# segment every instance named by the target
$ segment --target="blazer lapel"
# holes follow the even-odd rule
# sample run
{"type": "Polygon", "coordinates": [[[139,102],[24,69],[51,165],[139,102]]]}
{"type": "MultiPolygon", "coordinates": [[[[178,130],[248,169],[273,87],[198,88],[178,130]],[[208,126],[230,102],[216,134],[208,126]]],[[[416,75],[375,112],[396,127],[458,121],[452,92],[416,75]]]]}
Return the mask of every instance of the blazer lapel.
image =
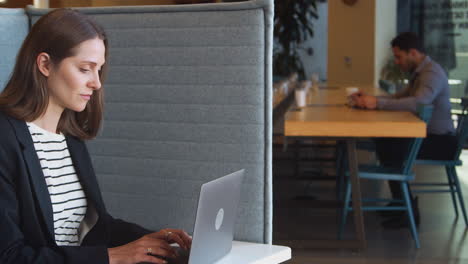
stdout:
{"type": "Polygon", "coordinates": [[[71,136],[66,136],[69,151],[78,177],[87,197],[88,201],[92,201],[98,213],[102,212],[105,210],[98,183],[92,166],[88,152],[84,143],[78,139],[71,136]]]}
{"type": "Polygon", "coordinates": [[[32,138],[25,122],[9,117],[8,118],[14,129],[19,142],[22,147],[24,159],[29,172],[29,177],[33,187],[42,215],[47,226],[47,230],[55,242],[53,216],[53,211],[49,191],[48,193],[47,185],[42,170],[33,142],[32,138]]]}

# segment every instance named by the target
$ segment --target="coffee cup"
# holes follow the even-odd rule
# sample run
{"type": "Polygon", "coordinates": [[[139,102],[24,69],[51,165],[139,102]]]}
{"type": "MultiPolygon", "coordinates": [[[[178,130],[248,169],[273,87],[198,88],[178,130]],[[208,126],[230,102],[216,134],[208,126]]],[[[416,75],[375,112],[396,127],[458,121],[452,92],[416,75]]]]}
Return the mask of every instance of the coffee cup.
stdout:
{"type": "Polygon", "coordinates": [[[295,96],[296,106],[300,108],[306,106],[306,102],[307,90],[305,89],[298,89],[296,90],[295,91],[295,96]]]}
{"type": "Polygon", "coordinates": [[[348,97],[351,96],[351,95],[359,92],[359,88],[357,87],[346,87],[346,93],[348,97]]]}

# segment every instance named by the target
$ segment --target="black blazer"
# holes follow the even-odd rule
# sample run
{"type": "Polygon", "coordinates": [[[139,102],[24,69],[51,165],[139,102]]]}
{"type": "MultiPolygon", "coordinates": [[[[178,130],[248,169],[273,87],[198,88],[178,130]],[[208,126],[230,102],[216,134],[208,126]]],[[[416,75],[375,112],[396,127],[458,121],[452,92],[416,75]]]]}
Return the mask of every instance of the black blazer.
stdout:
{"type": "Polygon", "coordinates": [[[50,198],[42,170],[33,143],[32,138],[25,122],[18,120],[0,112],[0,263],[46,263],[50,264],[61,263],[74,263],[78,264],[89,263],[108,263],[108,257],[107,248],[122,245],[135,240],[151,231],[136,225],[112,218],[106,211],[88,151],[84,142],[75,137],[67,136],[66,140],[75,169],[85,192],[89,203],[93,204],[99,217],[96,224],[87,235],[80,246],[59,246],[55,243],[53,225],[53,212],[50,198]]]}

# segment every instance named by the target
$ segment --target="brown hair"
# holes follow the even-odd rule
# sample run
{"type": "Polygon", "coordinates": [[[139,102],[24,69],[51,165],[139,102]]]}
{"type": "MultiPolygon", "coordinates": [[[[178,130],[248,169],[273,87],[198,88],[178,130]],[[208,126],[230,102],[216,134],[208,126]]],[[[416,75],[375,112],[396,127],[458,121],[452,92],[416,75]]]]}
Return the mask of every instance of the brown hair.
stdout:
{"type": "MultiPolygon", "coordinates": [[[[41,74],[36,63],[37,56],[42,52],[48,53],[53,64],[58,66],[64,58],[74,56],[74,48],[84,41],[96,38],[103,40],[105,47],[105,57],[107,62],[107,55],[108,45],[107,38],[103,29],[88,17],[78,11],[69,9],[56,9],[43,16],[33,25],[18,54],[13,72],[5,88],[0,95],[0,110],[18,119],[30,122],[40,117],[47,109],[49,98],[46,77],[41,74]]],[[[57,131],[69,135],[75,136],[81,139],[90,139],[96,136],[101,125],[103,110],[103,88],[94,92],[83,112],[76,112],[66,108],[60,118],[57,131]]],[[[108,65],[104,64],[100,73],[101,83],[108,65]]]]}
{"type": "Polygon", "coordinates": [[[416,33],[410,32],[404,32],[402,33],[401,33],[397,36],[391,41],[391,46],[393,47],[397,47],[402,50],[407,52],[411,49],[415,49],[421,53],[425,53],[425,51],[423,43],[416,33]]]}

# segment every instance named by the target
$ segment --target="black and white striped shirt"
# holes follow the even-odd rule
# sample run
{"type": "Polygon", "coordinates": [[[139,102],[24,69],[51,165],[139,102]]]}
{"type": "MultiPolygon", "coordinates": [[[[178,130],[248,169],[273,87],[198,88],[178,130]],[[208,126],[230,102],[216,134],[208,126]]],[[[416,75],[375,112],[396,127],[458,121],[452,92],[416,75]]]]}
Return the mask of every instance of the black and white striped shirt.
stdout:
{"type": "Polygon", "coordinates": [[[80,245],[80,226],[86,214],[87,208],[87,202],[86,197],[75,171],[70,155],[64,135],[52,133],[43,129],[32,123],[27,123],[30,132],[34,142],[34,146],[38,156],[52,202],[54,226],[55,238],[57,245],[80,245]]]}

